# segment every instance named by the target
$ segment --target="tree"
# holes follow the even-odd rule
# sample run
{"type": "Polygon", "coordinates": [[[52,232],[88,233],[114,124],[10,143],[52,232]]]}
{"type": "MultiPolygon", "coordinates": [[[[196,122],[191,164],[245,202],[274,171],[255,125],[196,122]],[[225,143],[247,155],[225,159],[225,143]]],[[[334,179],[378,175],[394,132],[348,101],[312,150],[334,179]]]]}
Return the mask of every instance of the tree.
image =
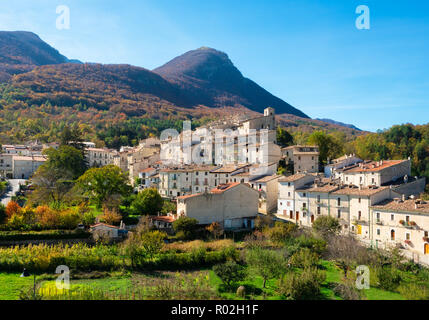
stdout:
{"type": "Polygon", "coordinates": [[[50,167],[47,165],[41,165],[32,178],[32,182],[35,187],[29,198],[30,202],[38,204],[61,204],[73,186],[73,174],[69,171],[55,167],[50,167]]]}
{"type": "Polygon", "coordinates": [[[153,258],[156,254],[160,252],[164,244],[164,240],[167,236],[167,234],[163,232],[156,230],[155,231],[151,231],[143,233],[141,236],[141,246],[144,254],[146,254],[149,258],[153,258]]]}
{"type": "Polygon", "coordinates": [[[214,239],[218,239],[224,232],[224,231],[222,227],[218,222],[213,222],[213,223],[206,227],[206,230],[212,234],[214,238],[214,239]]]}
{"type": "Polygon", "coordinates": [[[175,213],[177,210],[177,205],[174,203],[168,200],[164,200],[163,203],[162,209],[161,210],[161,214],[166,215],[169,213],[175,213]]]}
{"type": "Polygon", "coordinates": [[[215,265],[213,268],[214,273],[219,277],[227,288],[231,288],[233,284],[239,281],[241,281],[245,279],[246,275],[244,268],[236,263],[235,261],[227,261],[226,263],[215,265]]]}
{"type": "Polygon", "coordinates": [[[314,221],[313,225],[313,229],[323,237],[326,238],[330,236],[333,236],[338,234],[341,228],[339,221],[337,219],[330,216],[321,216],[314,221]]]}
{"type": "Polygon", "coordinates": [[[51,169],[57,169],[64,172],[69,176],[70,175],[73,180],[76,179],[84,173],[87,168],[85,161],[85,158],[82,152],[74,147],[67,145],[63,145],[56,149],[50,148],[44,151],[44,153],[48,158],[47,162],[43,165],[51,169]]]}
{"type": "Polygon", "coordinates": [[[320,289],[322,284],[326,278],[326,273],[321,271],[316,268],[307,268],[300,274],[293,272],[288,273],[279,281],[278,285],[278,289],[279,293],[287,297],[292,300],[306,300],[317,299],[320,295],[320,289]]]}
{"type": "Polygon", "coordinates": [[[194,218],[185,217],[181,217],[173,222],[173,227],[174,231],[178,234],[182,234],[185,239],[191,239],[194,235],[194,231],[195,233],[198,223],[198,221],[194,218]]]}
{"type": "Polygon", "coordinates": [[[339,141],[333,136],[326,133],[322,131],[315,131],[310,135],[308,139],[308,143],[313,145],[317,145],[319,149],[320,154],[319,159],[322,164],[327,163],[328,158],[332,159],[335,158],[341,154],[343,150],[343,147],[339,141]]]}
{"type": "Polygon", "coordinates": [[[278,125],[276,135],[277,133],[277,144],[281,146],[282,147],[286,147],[292,145],[293,145],[293,136],[287,131],[283,128],[279,126],[278,125]]]}
{"type": "Polygon", "coordinates": [[[163,200],[156,188],[147,188],[138,194],[132,204],[133,209],[137,215],[157,215],[161,210],[163,206],[163,200]]]}
{"type": "Polygon", "coordinates": [[[270,227],[273,223],[273,219],[271,216],[267,215],[258,215],[256,219],[255,220],[255,228],[260,231],[261,231],[266,227],[270,227]]]}
{"type": "Polygon", "coordinates": [[[268,237],[270,240],[276,243],[280,243],[283,242],[292,236],[298,229],[297,225],[292,223],[285,223],[279,221],[275,223],[274,227],[265,230],[264,232],[268,237]]]}
{"type": "Polygon", "coordinates": [[[103,215],[100,216],[100,219],[106,223],[111,225],[115,225],[119,224],[122,219],[122,216],[115,210],[113,210],[105,209],[103,215]]]}
{"type": "Polygon", "coordinates": [[[265,288],[267,280],[279,277],[283,273],[285,272],[285,260],[281,254],[275,251],[271,250],[264,249],[257,247],[255,247],[246,251],[246,261],[249,266],[259,275],[263,278],[263,288],[265,288]]]}
{"type": "Polygon", "coordinates": [[[9,201],[5,209],[5,213],[8,218],[11,218],[13,215],[18,214],[20,213],[22,209],[17,202],[13,201],[9,201]]]}
{"type": "Polygon", "coordinates": [[[77,180],[76,187],[81,191],[83,195],[87,197],[96,204],[98,208],[101,208],[104,202],[108,200],[109,197],[116,195],[125,196],[131,192],[132,188],[128,184],[128,177],[120,168],[114,165],[110,165],[100,168],[92,168],[87,171],[77,180]]]}
{"type": "Polygon", "coordinates": [[[77,125],[71,126],[66,125],[60,135],[60,145],[63,146],[71,146],[83,152],[84,148],[82,133],[80,129],[77,125]]]}

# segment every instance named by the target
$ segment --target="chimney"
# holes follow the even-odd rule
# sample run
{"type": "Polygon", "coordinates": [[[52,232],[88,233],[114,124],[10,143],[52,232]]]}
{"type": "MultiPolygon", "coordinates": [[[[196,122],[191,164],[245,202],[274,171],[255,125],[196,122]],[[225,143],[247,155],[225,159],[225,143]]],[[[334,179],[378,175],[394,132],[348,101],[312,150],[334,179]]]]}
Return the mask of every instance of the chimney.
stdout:
{"type": "Polygon", "coordinates": [[[403,201],[407,200],[405,198],[405,194],[402,194],[402,201],[403,201]]]}

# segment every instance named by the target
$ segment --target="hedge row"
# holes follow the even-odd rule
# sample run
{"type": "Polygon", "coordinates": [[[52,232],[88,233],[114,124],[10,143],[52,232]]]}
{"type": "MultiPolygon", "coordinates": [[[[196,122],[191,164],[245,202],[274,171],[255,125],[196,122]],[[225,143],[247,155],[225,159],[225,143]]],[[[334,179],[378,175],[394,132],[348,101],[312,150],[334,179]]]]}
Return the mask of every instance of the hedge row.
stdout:
{"type": "Polygon", "coordinates": [[[48,230],[44,231],[29,231],[25,232],[15,231],[0,231],[0,241],[14,241],[37,240],[57,240],[80,239],[86,239],[90,237],[90,233],[82,230],[77,231],[59,230],[48,230]]]}

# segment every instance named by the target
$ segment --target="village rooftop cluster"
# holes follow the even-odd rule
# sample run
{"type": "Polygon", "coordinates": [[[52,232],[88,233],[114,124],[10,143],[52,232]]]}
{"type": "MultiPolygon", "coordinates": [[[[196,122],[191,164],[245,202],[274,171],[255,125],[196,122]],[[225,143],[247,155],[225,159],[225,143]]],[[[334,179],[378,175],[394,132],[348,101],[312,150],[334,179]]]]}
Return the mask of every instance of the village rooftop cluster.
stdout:
{"type": "MultiPolygon", "coordinates": [[[[226,230],[253,229],[255,218],[259,215],[270,215],[276,219],[295,223],[302,227],[311,228],[315,219],[326,214],[340,220],[342,234],[352,234],[364,244],[379,248],[398,247],[409,259],[429,266],[429,204],[419,198],[426,185],[425,178],[411,176],[411,159],[374,161],[361,159],[352,154],[331,161],[323,168],[319,168],[319,150],[317,146],[298,145],[281,148],[277,145],[275,114],[274,109],[266,108],[263,116],[236,122],[219,122],[193,131],[188,144],[184,144],[185,134],[143,140],[137,147],[122,147],[119,151],[96,147],[94,143],[85,142],[85,156],[90,167],[99,167],[111,164],[116,165],[129,175],[130,184],[138,191],[149,188],[156,188],[162,197],[177,202],[177,211],[164,216],[152,217],[154,224],[161,229],[171,229],[173,221],[183,216],[195,218],[201,226],[217,222],[226,230]],[[207,129],[237,130],[238,134],[232,138],[226,134],[220,141],[229,140],[233,143],[218,145],[220,140],[210,139],[200,131],[207,129]],[[210,157],[210,163],[194,164],[187,159],[189,153],[203,157],[218,151],[216,157],[210,157]],[[293,168],[287,175],[278,175],[279,162],[293,168]],[[251,134],[255,129],[257,133],[251,141],[242,138],[251,134]]],[[[0,156],[0,176],[10,179],[29,179],[39,166],[47,160],[43,154],[43,149],[59,147],[57,143],[41,144],[34,142],[27,145],[3,145],[0,156]]]]}

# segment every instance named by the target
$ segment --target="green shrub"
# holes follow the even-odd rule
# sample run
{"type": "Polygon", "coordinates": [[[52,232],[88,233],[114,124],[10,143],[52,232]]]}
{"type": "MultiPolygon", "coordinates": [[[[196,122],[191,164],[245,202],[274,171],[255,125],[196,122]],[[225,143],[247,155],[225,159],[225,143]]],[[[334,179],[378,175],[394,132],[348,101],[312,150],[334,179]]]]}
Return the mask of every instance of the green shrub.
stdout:
{"type": "Polygon", "coordinates": [[[345,282],[347,283],[336,283],[334,287],[333,288],[334,293],[338,296],[342,298],[344,300],[360,300],[364,299],[364,297],[362,293],[356,287],[355,283],[350,281],[345,282]]]}
{"type": "Polygon", "coordinates": [[[223,283],[227,288],[231,288],[233,284],[243,280],[246,276],[246,274],[243,267],[238,264],[234,261],[227,261],[226,263],[222,264],[214,265],[213,270],[217,276],[221,279],[223,283]]]}
{"type": "Polygon", "coordinates": [[[36,240],[55,240],[78,239],[85,239],[90,237],[89,233],[83,230],[70,231],[62,230],[48,230],[44,231],[28,231],[24,232],[16,231],[0,231],[0,241],[13,241],[36,240]]]}
{"type": "Polygon", "coordinates": [[[390,291],[395,291],[398,287],[399,286],[402,279],[399,273],[396,269],[392,268],[388,268],[384,267],[385,268],[380,268],[377,270],[378,286],[382,289],[390,291]]]}
{"type": "Polygon", "coordinates": [[[302,268],[312,267],[317,265],[319,260],[319,256],[308,248],[303,248],[298,251],[292,255],[289,261],[293,267],[297,267],[302,268]]]}
{"type": "Polygon", "coordinates": [[[332,235],[338,234],[341,228],[338,219],[334,218],[330,216],[320,216],[314,221],[313,226],[312,225],[314,231],[319,234],[323,237],[326,238],[332,235]]]}
{"type": "Polygon", "coordinates": [[[425,286],[420,284],[412,283],[407,283],[409,284],[400,285],[398,288],[399,293],[405,298],[408,300],[428,300],[429,298],[429,291],[428,287],[425,286]]]}
{"type": "Polygon", "coordinates": [[[316,268],[307,268],[301,273],[290,272],[285,275],[279,280],[278,285],[278,292],[283,295],[288,299],[295,300],[314,300],[320,298],[320,291],[322,283],[326,280],[326,274],[316,268]]]}
{"type": "Polygon", "coordinates": [[[176,233],[176,234],[179,239],[190,240],[194,238],[196,229],[198,228],[198,222],[196,219],[187,217],[181,217],[173,222],[173,228],[176,233]]]}
{"type": "Polygon", "coordinates": [[[246,261],[249,266],[259,275],[263,278],[263,288],[265,288],[267,279],[271,279],[276,278],[286,271],[286,262],[283,256],[279,252],[271,250],[263,249],[259,247],[255,247],[246,251],[246,261]]]}

